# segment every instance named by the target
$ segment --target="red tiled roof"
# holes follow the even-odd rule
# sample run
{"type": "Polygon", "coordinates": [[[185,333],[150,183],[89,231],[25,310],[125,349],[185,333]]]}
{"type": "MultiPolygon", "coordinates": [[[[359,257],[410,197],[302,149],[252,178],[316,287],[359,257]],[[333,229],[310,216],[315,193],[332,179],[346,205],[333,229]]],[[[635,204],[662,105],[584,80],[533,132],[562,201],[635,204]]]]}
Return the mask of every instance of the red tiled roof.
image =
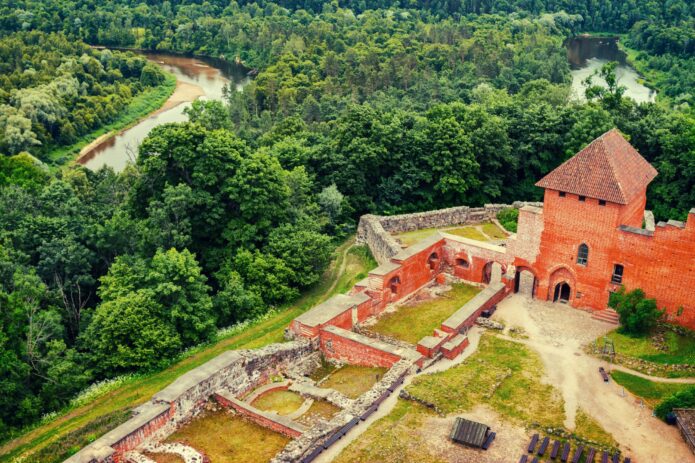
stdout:
{"type": "Polygon", "coordinates": [[[620,204],[627,204],[636,196],[642,193],[657,174],[656,169],[645,160],[616,129],[612,129],[593,141],[578,153],[555,169],[538,182],[535,186],[594,198],[620,204]]]}

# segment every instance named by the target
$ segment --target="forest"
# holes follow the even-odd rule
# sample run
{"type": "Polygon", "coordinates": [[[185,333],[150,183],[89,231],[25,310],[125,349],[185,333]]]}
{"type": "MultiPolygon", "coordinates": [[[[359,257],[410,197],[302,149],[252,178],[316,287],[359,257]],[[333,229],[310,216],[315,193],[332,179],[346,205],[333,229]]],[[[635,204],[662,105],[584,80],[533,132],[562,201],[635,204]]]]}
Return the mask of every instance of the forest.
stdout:
{"type": "Polygon", "coordinates": [[[649,2],[608,0],[470,1],[237,1],[19,0],[0,5],[0,440],[10,438],[54,410],[59,410],[91,383],[121,375],[161,369],[194,346],[216,340],[219,330],[284,306],[318,281],[338,244],[353,232],[360,214],[410,212],[444,207],[541,199],[534,182],[602,133],[616,126],[660,173],[649,189],[649,205],[659,220],[684,219],[695,203],[695,126],[693,119],[695,61],[693,4],[685,1],[649,2]],[[64,146],[116,117],[136,95],[165,84],[163,71],[132,52],[93,49],[90,45],[138,48],[239,59],[259,73],[242,92],[227,90],[225,101],[196,101],[187,111],[189,122],[158,126],[139,146],[137,162],[120,173],[107,169],[94,172],[67,163],[62,169],[47,169],[45,156],[52,148],[64,146]],[[587,86],[587,102],[572,98],[564,41],[586,30],[617,33],[635,53],[635,64],[659,91],[659,102],[636,104],[618,84],[603,90],[587,86]]]}

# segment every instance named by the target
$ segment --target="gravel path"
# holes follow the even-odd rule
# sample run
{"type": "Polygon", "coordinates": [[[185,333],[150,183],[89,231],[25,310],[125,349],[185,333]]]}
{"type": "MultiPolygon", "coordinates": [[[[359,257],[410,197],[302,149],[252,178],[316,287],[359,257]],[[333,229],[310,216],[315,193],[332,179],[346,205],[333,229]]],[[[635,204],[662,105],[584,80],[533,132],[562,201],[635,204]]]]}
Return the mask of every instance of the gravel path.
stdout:
{"type": "Polygon", "coordinates": [[[600,365],[609,370],[609,364],[586,354],[582,350],[582,346],[612,329],[611,325],[592,319],[588,313],[564,305],[533,301],[523,296],[515,295],[501,302],[493,318],[504,321],[509,326],[523,327],[529,339],[511,339],[528,345],[539,353],[545,365],[545,380],[559,389],[563,395],[566,413],[565,426],[569,429],[574,429],[576,412],[579,406],[600,423],[619,443],[627,455],[640,462],[695,462],[695,458],[679,435],[677,428],[669,426],[652,416],[651,411],[632,395],[623,392],[623,388],[612,381],[604,384],[598,372],[600,365]]]}

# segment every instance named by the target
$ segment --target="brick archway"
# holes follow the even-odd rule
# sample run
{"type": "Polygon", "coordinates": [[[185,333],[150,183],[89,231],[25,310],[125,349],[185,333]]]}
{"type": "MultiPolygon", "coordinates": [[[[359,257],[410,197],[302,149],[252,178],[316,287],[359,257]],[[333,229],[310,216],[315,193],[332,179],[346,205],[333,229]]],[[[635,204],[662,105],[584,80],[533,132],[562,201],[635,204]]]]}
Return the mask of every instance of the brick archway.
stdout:
{"type": "Polygon", "coordinates": [[[520,293],[530,294],[531,298],[536,298],[538,283],[538,279],[536,273],[531,268],[524,266],[516,266],[515,272],[514,293],[520,293]],[[529,282],[527,277],[529,274],[532,278],[530,282],[529,282]],[[528,275],[524,275],[525,272],[528,275]]]}
{"type": "Polygon", "coordinates": [[[562,299],[570,303],[576,294],[576,279],[573,273],[566,267],[559,267],[550,274],[549,281],[547,300],[553,301],[562,299]]]}
{"type": "Polygon", "coordinates": [[[497,282],[501,281],[501,276],[506,274],[506,266],[496,261],[489,261],[483,266],[481,278],[481,282],[485,284],[489,284],[492,282],[497,282]]]}

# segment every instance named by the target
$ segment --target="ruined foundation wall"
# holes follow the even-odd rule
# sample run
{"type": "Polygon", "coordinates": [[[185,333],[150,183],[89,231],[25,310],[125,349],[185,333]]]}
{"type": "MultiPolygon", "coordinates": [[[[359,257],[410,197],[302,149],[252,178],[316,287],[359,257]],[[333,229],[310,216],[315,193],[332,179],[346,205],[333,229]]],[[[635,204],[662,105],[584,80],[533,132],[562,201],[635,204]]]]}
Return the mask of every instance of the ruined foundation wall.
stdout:
{"type": "Polygon", "coordinates": [[[156,432],[161,433],[169,430],[173,431],[178,424],[192,417],[202,404],[217,391],[224,390],[236,395],[255,387],[271,375],[288,368],[303,358],[313,353],[315,349],[309,341],[300,340],[291,342],[271,345],[255,350],[228,351],[180,377],[170,385],[158,393],[148,402],[134,410],[134,415],[130,420],[101,437],[68,459],[65,463],[87,463],[120,462],[122,453],[137,447],[146,439],[156,432]]]}
{"type": "Polygon", "coordinates": [[[542,207],[543,203],[533,202],[515,202],[511,204],[488,204],[483,207],[472,208],[465,206],[408,214],[389,216],[366,215],[361,217],[357,233],[357,242],[367,244],[375,258],[380,264],[387,262],[402,249],[391,233],[399,233],[428,228],[438,228],[450,226],[473,224],[494,219],[499,212],[506,208],[514,208],[519,209],[528,205],[542,207]]]}

